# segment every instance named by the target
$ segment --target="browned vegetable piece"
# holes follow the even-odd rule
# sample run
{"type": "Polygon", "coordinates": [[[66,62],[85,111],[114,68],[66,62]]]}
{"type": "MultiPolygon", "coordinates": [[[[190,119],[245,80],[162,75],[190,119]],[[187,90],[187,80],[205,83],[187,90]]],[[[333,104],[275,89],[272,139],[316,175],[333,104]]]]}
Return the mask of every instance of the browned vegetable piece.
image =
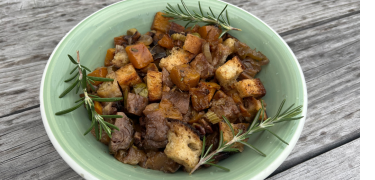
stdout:
{"type": "Polygon", "coordinates": [[[129,45],[134,44],[141,36],[141,35],[138,31],[137,29],[133,28],[132,28],[127,31],[127,35],[125,36],[124,37],[125,41],[126,39],[126,44],[129,45]]]}
{"type": "Polygon", "coordinates": [[[163,82],[163,86],[166,86],[171,88],[171,86],[172,88],[174,84],[173,83],[171,80],[169,72],[164,68],[162,70],[162,76],[163,76],[162,78],[163,82]]]}
{"type": "Polygon", "coordinates": [[[177,33],[184,33],[185,29],[184,26],[182,26],[174,22],[171,22],[169,31],[168,32],[169,36],[170,35],[177,33]]]}
{"type": "Polygon", "coordinates": [[[162,59],[161,60],[159,65],[161,68],[165,68],[170,72],[171,72],[173,68],[179,65],[189,63],[190,61],[194,56],[194,54],[189,53],[189,52],[182,49],[183,48],[174,47],[171,52],[171,55],[168,56],[162,59]]]}
{"type": "Polygon", "coordinates": [[[148,159],[147,160],[141,167],[149,169],[157,170],[162,171],[166,173],[173,173],[177,171],[177,170],[182,166],[171,159],[167,157],[165,153],[157,151],[149,151],[147,154],[148,159]]]}
{"type": "Polygon", "coordinates": [[[184,91],[188,91],[190,87],[191,88],[195,87],[199,83],[200,75],[197,71],[193,69],[187,64],[183,64],[173,68],[170,74],[171,79],[174,84],[180,89],[184,91]]]}
{"type": "Polygon", "coordinates": [[[164,92],[163,93],[162,99],[168,99],[182,114],[186,114],[190,111],[189,110],[190,105],[189,107],[190,100],[189,95],[188,93],[178,92],[180,91],[176,91],[170,90],[172,91],[164,92]]]}
{"type": "MultiPolygon", "coordinates": [[[[224,122],[219,122],[219,125],[220,131],[223,131],[223,140],[226,142],[228,142],[233,139],[234,136],[233,135],[231,131],[229,126],[224,122]]],[[[241,123],[235,124],[231,123],[231,124],[233,128],[235,133],[233,134],[238,134],[239,130],[242,130],[242,133],[246,132],[246,131],[250,124],[248,123],[241,123]]],[[[232,145],[231,148],[238,148],[241,153],[244,149],[244,144],[237,142],[232,145]]],[[[243,140],[246,142],[247,140],[248,139],[243,140]]]]}
{"type": "Polygon", "coordinates": [[[189,27],[185,29],[185,32],[188,33],[198,33],[198,32],[200,28],[200,26],[198,25],[194,25],[193,27],[189,27]]]}
{"type": "Polygon", "coordinates": [[[134,165],[138,164],[145,163],[147,159],[147,157],[144,151],[137,148],[138,147],[132,146],[127,152],[124,150],[119,150],[114,156],[117,160],[125,164],[129,164],[134,165]]]}
{"type": "Polygon", "coordinates": [[[113,48],[109,48],[107,51],[105,58],[104,65],[106,66],[110,66],[112,65],[111,62],[115,55],[115,50],[117,49],[113,48]]]}
{"type": "Polygon", "coordinates": [[[222,66],[225,62],[227,58],[231,53],[230,52],[230,48],[220,43],[219,45],[218,43],[217,49],[218,50],[214,51],[213,56],[213,63],[216,68],[222,66]]]}
{"type": "Polygon", "coordinates": [[[255,78],[257,79],[246,79],[235,83],[235,86],[238,92],[240,97],[243,98],[252,96],[258,99],[262,97],[266,94],[266,90],[263,85],[259,78],[255,78]]]}
{"type": "Polygon", "coordinates": [[[180,120],[182,120],[182,118],[183,118],[181,113],[178,109],[174,107],[172,103],[168,100],[166,99],[162,99],[159,105],[159,108],[163,110],[165,114],[165,117],[168,118],[180,120]]]}
{"type": "Polygon", "coordinates": [[[118,83],[122,86],[122,85],[127,86],[132,86],[136,84],[141,83],[142,81],[134,68],[132,64],[127,64],[115,72],[118,83]]]}
{"type": "Polygon", "coordinates": [[[148,98],[146,98],[142,96],[132,93],[128,93],[127,98],[127,111],[132,114],[136,115],[141,116],[143,111],[147,105],[148,103],[148,98]]]}
{"type": "Polygon", "coordinates": [[[221,91],[220,90],[216,92],[211,103],[211,108],[208,110],[214,112],[221,120],[223,115],[224,116],[231,122],[235,122],[238,118],[240,114],[241,115],[239,110],[236,104],[232,98],[226,95],[221,91]]]}
{"type": "Polygon", "coordinates": [[[268,64],[269,61],[257,61],[251,58],[247,57],[246,57],[242,62],[244,66],[244,71],[240,74],[239,79],[250,79],[254,78],[257,73],[261,71],[261,66],[268,64]]]}
{"type": "Polygon", "coordinates": [[[184,44],[183,49],[190,52],[190,53],[197,54],[201,52],[202,50],[202,39],[198,37],[191,34],[187,34],[186,39],[184,44]]]}
{"type": "Polygon", "coordinates": [[[192,111],[192,118],[187,122],[190,124],[194,123],[198,123],[199,120],[205,115],[204,111],[197,113],[196,111],[192,111]]]}
{"type": "MultiPolygon", "coordinates": [[[[104,144],[107,145],[108,145],[111,139],[105,131],[102,131],[102,136],[101,136],[99,141],[104,144]]],[[[90,131],[93,136],[96,137],[95,128],[93,127],[91,131],[90,131]]]]}
{"type": "Polygon", "coordinates": [[[115,154],[118,150],[127,150],[132,145],[133,141],[133,135],[134,131],[132,123],[130,119],[122,112],[118,112],[117,115],[121,115],[123,117],[121,118],[116,118],[114,125],[118,127],[120,131],[116,130],[113,130],[112,134],[112,138],[109,144],[109,151],[111,154],[115,154]]]}
{"type": "Polygon", "coordinates": [[[221,35],[221,30],[218,28],[214,26],[203,26],[199,28],[199,33],[202,39],[205,39],[208,43],[209,41],[210,45],[211,51],[215,51],[218,44],[222,42],[222,38],[219,39],[220,33],[221,35]]]}
{"type": "Polygon", "coordinates": [[[173,47],[173,41],[169,35],[165,34],[164,34],[162,38],[158,41],[158,44],[163,47],[168,49],[172,49],[173,47]]]}
{"type": "MultiPolygon", "coordinates": [[[[244,106],[247,110],[249,112],[250,116],[248,119],[248,120],[252,121],[255,117],[258,111],[262,108],[261,101],[262,100],[258,100],[253,97],[247,97],[249,98],[244,98],[243,101],[244,106]]],[[[265,110],[265,111],[261,112],[259,119],[261,119],[263,116],[263,114],[266,110],[266,107],[265,110]]],[[[266,112],[264,116],[266,120],[267,118],[267,114],[266,112]]],[[[264,108],[266,105],[264,102],[264,108]]]]}
{"type": "Polygon", "coordinates": [[[144,76],[146,76],[147,72],[150,71],[158,71],[158,69],[156,65],[154,64],[156,63],[151,63],[145,67],[141,69],[140,68],[139,75],[144,76]]]}
{"type": "Polygon", "coordinates": [[[128,54],[130,62],[132,63],[135,68],[140,69],[146,67],[149,63],[153,62],[153,58],[150,52],[144,44],[137,44],[135,45],[127,46],[126,49],[127,54],[128,54]]]}
{"type": "Polygon", "coordinates": [[[100,102],[94,101],[94,106],[96,113],[98,113],[100,115],[104,114],[103,113],[103,108],[100,102]]]}
{"type": "Polygon", "coordinates": [[[155,35],[153,37],[153,43],[155,46],[158,45],[158,41],[163,38],[163,37],[165,33],[164,33],[160,31],[156,31],[155,35]]]}
{"type": "Polygon", "coordinates": [[[154,17],[153,23],[151,27],[152,30],[160,31],[164,33],[166,33],[170,27],[170,22],[168,21],[174,18],[172,18],[164,17],[165,13],[159,12],[157,12],[154,17]]]}
{"type": "Polygon", "coordinates": [[[268,58],[259,51],[256,51],[256,49],[252,49],[244,43],[240,42],[241,41],[236,41],[234,44],[235,51],[237,52],[241,59],[243,59],[248,56],[249,57],[255,60],[260,61],[265,61],[263,62],[268,63],[268,58]]]}
{"type": "MultiPolygon", "coordinates": [[[[108,73],[107,68],[105,67],[101,67],[97,68],[92,72],[86,75],[89,76],[96,77],[100,77],[105,78],[108,73]]],[[[96,86],[102,83],[104,82],[99,81],[95,81],[91,84],[96,86]]]]}
{"type": "Polygon", "coordinates": [[[199,83],[199,86],[196,88],[190,88],[189,91],[191,98],[192,105],[194,109],[194,110],[198,111],[198,112],[203,110],[209,108],[210,103],[209,99],[210,91],[207,85],[202,83],[199,83]]]}
{"type": "Polygon", "coordinates": [[[115,37],[114,40],[114,46],[119,45],[124,46],[124,43],[127,43],[125,39],[124,40],[124,36],[117,36],[119,37],[115,37]]]}
{"type": "Polygon", "coordinates": [[[202,79],[206,79],[211,77],[214,76],[214,72],[215,70],[213,66],[207,61],[205,56],[201,53],[200,52],[190,64],[192,68],[196,70],[200,75],[201,80],[202,79]]]}
{"type": "Polygon", "coordinates": [[[151,44],[153,42],[153,38],[151,36],[147,35],[140,35],[142,36],[138,39],[137,43],[142,43],[147,46],[151,44]]]}
{"type": "Polygon", "coordinates": [[[147,76],[147,83],[148,95],[149,101],[153,101],[160,100],[162,97],[162,73],[157,71],[148,71],[147,76]]]}

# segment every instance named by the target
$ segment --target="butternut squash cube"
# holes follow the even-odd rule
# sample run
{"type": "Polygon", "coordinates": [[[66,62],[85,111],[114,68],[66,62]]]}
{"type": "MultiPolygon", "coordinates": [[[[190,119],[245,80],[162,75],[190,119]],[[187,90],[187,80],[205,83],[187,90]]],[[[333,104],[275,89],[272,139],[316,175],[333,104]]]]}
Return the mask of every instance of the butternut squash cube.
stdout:
{"type": "MultiPolygon", "coordinates": [[[[88,76],[96,77],[100,77],[105,78],[108,73],[107,68],[105,67],[100,67],[96,69],[92,72],[87,75],[88,76]]],[[[104,82],[98,81],[93,81],[95,82],[91,84],[96,86],[104,82]]]]}
{"type": "Polygon", "coordinates": [[[183,64],[173,68],[170,74],[170,77],[173,83],[180,89],[184,91],[189,91],[190,88],[193,88],[197,86],[199,82],[200,78],[200,74],[195,70],[190,67],[191,66],[187,64],[183,64]]]}
{"type": "Polygon", "coordinates": [[[153,30],[162,31],[160,32],[166,33],[170,27],[170,22],[168,21],[174,18],[171,18],[165,17],[162,15],[166,15],[165,13],[161,12],[157,12],[154,17],[154,20],[152,25],[151,28],[153,30]]]}
{"type": "Polygon", "coordinates": [[[140,44],[139,44],[128,46],[126,48],[126,52],[129,57],[130,62],[132,63],[135,68],[140,69],[145,67],[152,62],[153,62],[153,58],[152,55],[145,45],[142,43],[140,44]]]}
{"type": "Polygon", "coordinates": [[[184,44],[183,49],[190,52],[191,53],[195,54],[195,55],[201,52],[202,50],[202,39],[196,36],[191,34],[187,34],[186,39],[184,44]]]}
{"type": "Polygon", "coordinates": [[[158,42],[159,45],[163,47],[168,49],[172,49],[174,47],[173,42],[170,36],[166,34],[164,34],[162,38],[162,40],[161,38],[158,42]]]}
{"type": "Polygon", "coordinates": [[[117,49],[113,48],[111,48],[107,50],[107,53],[105,57],[104,65],[106,66],[110,66],[112,65],[111,62],[115,55],[115,50],[117,49]]]}

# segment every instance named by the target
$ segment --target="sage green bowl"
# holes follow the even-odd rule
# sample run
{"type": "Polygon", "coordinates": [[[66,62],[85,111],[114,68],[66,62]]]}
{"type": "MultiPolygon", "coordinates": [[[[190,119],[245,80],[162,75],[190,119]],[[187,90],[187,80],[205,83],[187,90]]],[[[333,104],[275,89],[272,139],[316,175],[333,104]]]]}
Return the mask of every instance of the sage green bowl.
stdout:
{"type": "MultiPolygon", "coordinates": [[[[274,132],[288,142],[289,146],[284,144],[267,132],[260,132],[248,141],[268,156],[264,158],[248,148],[242,153],[238,153],[220,162],[220,165],[229,168],[231,172],[226,172],[214,167],[198,170],[193,175],[180,171],[173,174],[166,174],[162,172],[125,164],[118,161],[108,152],[108,147],[99,142],[90,134],[83,136],[90,123],[83,107],[66,115],[54,116],[55,112],[71,107],[78,98],[73,92],[61,99],[58,98],[59,94],[71,84],[64,82],[73,66],[68,59],[67,53],[76,58],[76,51],[80,50],[81,63],[92,69],[102,66],[107,49],[113,47],[113,37],[125,34],[127,29],[136,28],[142,33],[149,31],[155,12],[164,10],[168,2],[174,6],[181,1],[175,0],[129,0],[114,4],[100,10],[83,20],[68,33],[60,42],[51,55],[44,72],[40,89],[41,112],[44,125],[51,142],[62,157],[78,174],[87,179],[163,179],[167,180],[222,179],[263,179],[270,175],[286,158],[290,153],[295,145],[302,131],[305,119],[278,124],[272,128],[274,132]]],[[[269,116],[274,115],[281,101],[286,98],[286,106],[295,103],[299,105],[304,105],[302,116],[306,116],[307,104],[307,95],[304,77],[298,62],[292,51],[277,33],[262,21],[251,14],[230,4],[228,9],[232,26],[240,28],[242,32],[229,32],[234,36],[251,47],[261,51],[270,59],[270,63],[266,65],[258,76],[262,81],[267,91],[267,95],[264,98],[268,105],[267,110],[269,116]]],[[[207,11],[209,6],[217,15],[227,3],[211,0],[201,0],[202,7],[207,11]]],[[[198,1],[185,1],[188,7],[197,11],[198,1]]]]}

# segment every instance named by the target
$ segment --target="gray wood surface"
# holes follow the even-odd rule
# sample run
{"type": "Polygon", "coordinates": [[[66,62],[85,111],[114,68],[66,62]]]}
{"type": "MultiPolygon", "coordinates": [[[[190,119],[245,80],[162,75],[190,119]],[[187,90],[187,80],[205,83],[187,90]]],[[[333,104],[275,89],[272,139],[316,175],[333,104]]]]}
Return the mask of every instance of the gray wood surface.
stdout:
{"type": "Polygon", "coordinates": [[[344,145],[332,150],[325,153],[287,170],[272,177],[267,179],[270,180],[285,179],[290,180],[311,179],[318,180],[325,179],[338,179],[342,180],[355,179],[360,179],[360,169],[359,171],[360,159],[359,155],[360,147],[360,140],[359,138],[344,145]]]}
{"type": "MultiPolygon", "coordinates": [[[[359,0],[334,1],[284,0],[254,0],[250,1],[228,0],[228,2],[238,6],[259,17],[277,31],[290,46],[297,57],[304,72],[307,85],[309,102],[306,123],[300,139],[289,157],[272,175],[271,179],[297,179],[303,175],[304,179],[330,178],[343,177],[355,179],[359,179],[359,162],[351,159],[359,159],[359,141],[360,131],[359,126],[360,98],[360,44],[360,17],[359,0]],[[327,158],[333,154],[346,155],[351,158],[327,158]],[[344,176],[335,176],[331,173],[344,174],[344,176]],[[343,168],[347,164],[350,170],[343,168]],[[322,163],[326,166],[316,165],[322,163]]],[[[4,78],[0,78],[0,106],[2,110],[0,114],[0,179],[76,179],[80,178],[61,158],[50,143],[43,126],[39,110],[39,89],[42,73],[49,56],[62,37],[75,25],[84,18],[99,9],[117,1],[113,0],[103,2],[87,0],[78,1],[48,0],[41,1],[37,0],[9,1],[0,1],[0,75],[4,78]]]]}

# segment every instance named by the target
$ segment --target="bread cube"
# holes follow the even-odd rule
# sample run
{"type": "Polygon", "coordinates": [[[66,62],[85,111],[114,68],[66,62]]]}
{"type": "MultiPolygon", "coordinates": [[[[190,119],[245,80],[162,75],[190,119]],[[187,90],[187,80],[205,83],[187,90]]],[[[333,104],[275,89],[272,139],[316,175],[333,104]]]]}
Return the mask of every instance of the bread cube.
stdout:
{"type": "MultiPolygon", "coordinates": [[[[221,121],[220,123],[219,121],[219,130],[223,132],[223,141],[228,142],[234,138],[232,137],[234,137],[230,128],[225,122],[221,121]]],[[[235,134],[239,134],[238,133],[241,128],[242,132],[242,133],[246,132],[250,124],[248,123],[241,123],[235,124],[231,123],[232,126],[234,130],[235,134]]],[[[244,145],[241,143],[237,142],[232,145],[231,148],[238,148],[240,152],[243,152],[244,148],[244,145]]],[[[248,140],[246,139],[243,141],[245,142],[248,140]]]]}
{"type": "Polygon", "coordinates": [[[147,83],[148,95],[149,101],[153,101],[160,100],[162,97],[162,74],[161,72],[153,71],[148,71],[147,76],[147,83]]]}
{"type": "Polygon", "coordinates": [[[195,54],[195,55],[201,52],[202,50],[202,39],[196,36],[191,34],[187,34],[186,39],[184,44],[183,49],[190,52],[191,53],[195,54]]]}
{"type": "Polygon", "coordinates": [[[170,158],[176,162],[184,166],[186,171],[189,172],[198,164],[199,159],[202,149],[202,142],[199,137],[197,132],[189,125],[181,121],[172,121],[168,124],[169,128],[168,135],[168,143],[165,148],[164,153],[170,158]]]}
{"type": "Polygon", "coordinates": [[[160,31],[164,33],[166,33],[169,28],[170,28],[170,24],[169,20],[174,19],[172,18],[165,17],[162,15],[166,15],[165,13],[161,12],[157,12],[154,17],[153,23],[151,27],[152,30],[155,30],[160,31]]]}
{"type": "Polygon", "coordinates": [[[183,91],[189,91],[189,89],[197,86],[199,82],[200,76],[201,75],[187,64],[183,64],[173,68],[170,74],[170,77],[172,81],[177,87],[183,91]]]}
{"type": "Polygon", "coordinates": [[[234,43],[235,45],[236,40],[233,38],[229,38],[227,39],[223,42],[223,46],[224,45],[226,46],[230,49],[229,54],[232,54],[235,50],[234,43]]]}
{"type": "Polygon", "coordinates": [[[182,120],[183,118],[181,113],[172,103],[172,102],[167,99],[162,99],[159,105],[159,108],[163,110],[165,114],[165,117],[168,118],[179,120],[182,120]]]}
{"type": "Polygon", "coordinates": [[[174,67],[182,64],[186,64],[189,63],[194,56],[194,54],[189,53],[189,52],[182,49],[183,48],[174,47],[171,51],[171,55],[161,59],[159,65],[162,68],[166,68],[170,73],[173,68],[174,67]]]}
{"type": "Polygon", "coordinates": [[[97,91],[98,96],[102,97],[103,98],[121,97],[122,97],[122,94],[120,89],[117,83],[117,79],[115,73],[113,72],[107,74],[106,78],[110,78],[115,80],[111,82],[104,82],[102,83],[97,91]]]}
{"type": "Polygon", "coordinates": [[[141,78],[140,78],[132,64],[128,64],[115,71],[117,80],[121,86],[132,86],[134,85],[142,82],[141,78]]]}
{"type": "Polygon", "coordinates": [[[220,85],[226,88],[228,88],[230,87],[235,83],[237,78],[243,71],[242,65],[238,57],[236,56],[231,59],[232,60],[227,61],[224,65],[221,66],[216,70],[215,75],[216,79],[219,81],[220,85]]]}
{"type": "Polygon", "coordinates": [[[119,68],[129,63],[129,58],[126,52],[124,47],[120,45],[116,45],[116,49],[115,54],[111,62],[111,64],[112,64],[117,67],[119,68]]]}
{"type": "Polygon", "coordinates": [[[129,57],[130,62],[132,63],[135,68],[140,69],[145,67],[152,62],[153,62],[153,58],[152,55],[146,46],[142,43],[140,44],[139,44],[128,46],[126,48],[126,52],[129,57]]]}
{"type": "Polygon", "coordinates": [[[235,83],[235,86],[241,98],[249,97],[251,96],[258,99],[262,97],[266,94],[266,90],[263,85],[259,78],[255,78],[257,79],[246,79],[235,83]]]}

